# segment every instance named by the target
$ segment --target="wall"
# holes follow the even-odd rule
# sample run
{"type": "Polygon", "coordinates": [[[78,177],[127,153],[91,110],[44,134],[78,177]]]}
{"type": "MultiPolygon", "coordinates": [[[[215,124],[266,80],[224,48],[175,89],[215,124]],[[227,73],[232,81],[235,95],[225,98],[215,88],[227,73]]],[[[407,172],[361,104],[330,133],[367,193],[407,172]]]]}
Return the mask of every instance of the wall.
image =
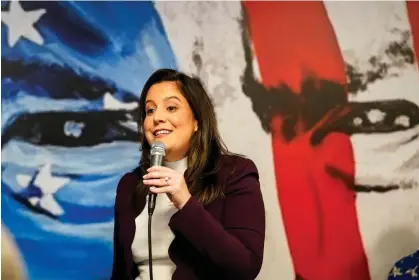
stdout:
{"type": "Polygon", "coordinates": [[[258,279],[295,279],[296,275],[304,279],[384,279],[394,261],[418,248],[419,240],[419,137],[419,75],[416,55],[419,51],[419,6],[413,2],[320,2],[278,3],[246,2],[16,2],[2,2],[2,221],[12,234],[23,255],[30,279],[107,279],[110,273],[112,250],[113,205],[116,185],[121,175],[136,166],[140,156],[133,116],[142,86],[149,75],[157,68],[172,67],[201,76],[214,100],[222,135],[230,149],[251,157],[258,167],[266,207],[267,227],[264,264],[258,279]]]}

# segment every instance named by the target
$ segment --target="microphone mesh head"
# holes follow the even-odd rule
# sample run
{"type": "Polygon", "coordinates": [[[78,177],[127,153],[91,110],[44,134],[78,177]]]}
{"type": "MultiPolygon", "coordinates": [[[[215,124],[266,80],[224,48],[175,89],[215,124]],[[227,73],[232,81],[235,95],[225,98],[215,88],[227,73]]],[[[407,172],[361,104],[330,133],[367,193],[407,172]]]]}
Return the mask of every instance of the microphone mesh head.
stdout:
{"type": "Polygon", "coordinates": [[[165,144],[163,142],[157,141],[158,142],[154,142],[151,146],[151,155],[160,155],[165,156],[165,144]]]}

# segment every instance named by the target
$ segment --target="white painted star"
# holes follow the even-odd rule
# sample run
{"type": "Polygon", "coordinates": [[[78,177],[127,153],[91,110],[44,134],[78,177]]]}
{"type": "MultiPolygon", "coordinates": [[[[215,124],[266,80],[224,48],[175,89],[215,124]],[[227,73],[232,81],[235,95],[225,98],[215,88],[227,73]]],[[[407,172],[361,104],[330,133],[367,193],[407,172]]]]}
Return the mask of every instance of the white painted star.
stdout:
{"type": "MultiPolygon", "coordinates": [[[[32,197],[27,200],[34,206],[39,203],[39,206],[48,211],[54,215],[58,216],[63,214],[64,210],[60,206],[53,196],[57,191],[70,181],[70,178],[58,177],[52,176],[51,169],[51,164],[46,164],[41,167],[34,181],[34,185],[40,188],[42,192],[42,197],[32,197]]],[[[28,187],[31,177],[27,175],[20,174],[16,176],[16,178],[18,183],[23,187],[28,187]]]]}
{"type": "Polygon", "coordinates": [[[56,177],[52,176],[51,169],[51,164],[49,163],[41,167],[37,176],[34,182],[34,184],[42,190],[43,194],[54,194],[57,190],[61,188],[71,180],[68,178],[60,177],[56,177]]]}
{"type": "Polygon", "coordinates": [[[44,40],[40,34],[36,29],[34,25],[39,19],[46,11],[45,9],[41,9],[32,11],[27,11],[23,10],[20,4],[16,1],[10,1],[10,6],[9,11],[2,11],[1,19],[8,27],[8,40],[10,47],[13,47],[18,41],[21,37],[25,37],[30,40],[40,45],[44,44],[44,40]]]}

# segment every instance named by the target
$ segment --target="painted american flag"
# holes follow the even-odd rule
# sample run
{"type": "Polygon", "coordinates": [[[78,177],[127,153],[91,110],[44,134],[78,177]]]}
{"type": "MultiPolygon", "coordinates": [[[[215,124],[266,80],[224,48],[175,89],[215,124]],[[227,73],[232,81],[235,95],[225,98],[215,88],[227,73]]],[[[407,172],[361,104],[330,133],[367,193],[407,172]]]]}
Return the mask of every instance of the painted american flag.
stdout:
{"type": "Polygon", "coordinates": [[[385,279],[396,260],[418,249],[419,244],[419,72],[417,63],[419,50],[419,2],[125,2],[66,1],[62,2],[2,1],[2,223],[11,231],[23,255],[30,279],[107,279],[110,274],[112,257],[113,205],[116,185],[121,175],[136,166],[139,158],[135,118],[135,110],[143,83],[154,70],[163,67],[176,68],[201,77],[212,95],[217,111],[222,136],[231,150],[250,156],[259,168],[267,215],[267,228],[264,263],[258,279],[385,279]]]}

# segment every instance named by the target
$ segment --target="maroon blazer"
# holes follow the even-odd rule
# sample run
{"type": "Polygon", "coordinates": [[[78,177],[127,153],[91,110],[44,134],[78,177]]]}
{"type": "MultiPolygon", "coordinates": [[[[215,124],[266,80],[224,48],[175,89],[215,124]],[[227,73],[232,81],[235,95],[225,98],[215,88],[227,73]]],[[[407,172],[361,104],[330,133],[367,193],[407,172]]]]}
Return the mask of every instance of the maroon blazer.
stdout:
{"type": "MultiPolygon", "coordinates": [[[[254,163],[249,159],[231,155],[222,157],[222,165],[217,175],[217,182],[225,185],[225,198],[218,199],[212,203],[205,206],[192,196],[182,209],[172,216],[168,225],[176,236],[168,249],[171,260],[175,263],[176,269],[172,277],[173,280],[236,279],[241,280],[254,279],[258,274],[261,268],[263,258],[265,231],[265,211],[259,181],[258,171],[254,163]]],[[[135,188],[139,179],[134,173],[127,173],[121,179],[118,185],[115,206],[114,249],[114,259],[112,275],[111,279],[134,279],[138,274],[137,266],[133,262],[131,247],[136,229],[135,218],[139,215],[139,211],[147,211],[145,198],[142,204],[141,210],[136,211],[130,203],[135,188]]],[[[142,229],[147,233],[147,228],[142,229]]]]}

